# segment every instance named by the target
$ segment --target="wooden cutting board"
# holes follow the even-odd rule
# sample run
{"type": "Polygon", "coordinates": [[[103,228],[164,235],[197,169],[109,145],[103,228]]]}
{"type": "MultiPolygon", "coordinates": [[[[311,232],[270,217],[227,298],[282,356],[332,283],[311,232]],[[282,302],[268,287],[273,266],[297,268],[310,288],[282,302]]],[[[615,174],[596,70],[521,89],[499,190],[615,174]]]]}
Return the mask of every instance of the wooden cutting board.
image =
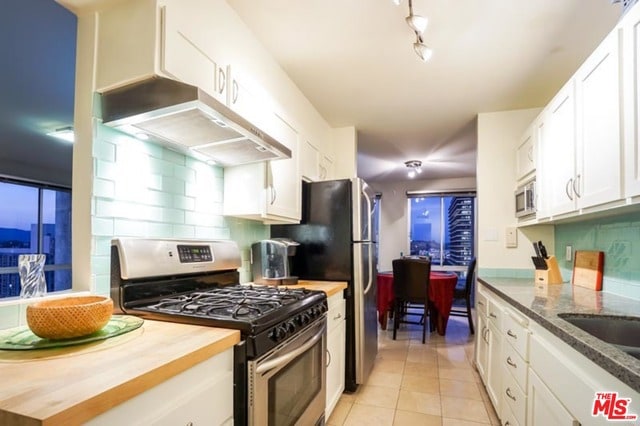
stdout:
{"type": "Polygon", "coordinates": [[[576,251],[575,256],[572,280],[573,285],[584,287],[596,291],[601,291],[602,289],[604,258],[604,252],[600,251],[576,251]]]}

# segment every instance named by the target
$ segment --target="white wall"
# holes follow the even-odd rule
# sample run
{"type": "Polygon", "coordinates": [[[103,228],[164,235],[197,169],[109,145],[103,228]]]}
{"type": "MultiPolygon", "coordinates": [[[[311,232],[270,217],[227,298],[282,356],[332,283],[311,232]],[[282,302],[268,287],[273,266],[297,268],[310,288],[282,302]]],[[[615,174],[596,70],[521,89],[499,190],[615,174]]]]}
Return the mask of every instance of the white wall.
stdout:
{"type": "Polygon", "coordinates": [[[554,252],[554,231],[551,225],[532,227],[517,231],[518,246],[514,248],[505,248],[505,233],[507,227],[514,227],[518,224],[514,214],[514,197],[516,169],[516,150],[523,134],[527,127],[542,109],[531,109],[500,112],[484,113],[478,115],[477,195],[478,201],[478,268],[514,269],[533,269],[531,258],[533,251],[531,241],[543,240],[550,253],[554,252]]]}
{"type": "Polygon", "coordinates": [[[332,155],[334,167],[334,178],[339,179],[356,177],[357,163],[357,133],[355,127],[349,126],[350,127],[333,128],[331,132],[333,150],[332,155]]]}
{"type": "Polygon", "coordinates": [[[401,252],[407,254],[409,250],[407,204],[406,191],[443,191],[476,190],[476,179],[472,177],[465,178],[406,181],[387,183],[369,183],[376,192],[382,193],[380,216],[379,260],[378,258],[379,271],[392,270],[392,260],[399,257],[401,252]]]}

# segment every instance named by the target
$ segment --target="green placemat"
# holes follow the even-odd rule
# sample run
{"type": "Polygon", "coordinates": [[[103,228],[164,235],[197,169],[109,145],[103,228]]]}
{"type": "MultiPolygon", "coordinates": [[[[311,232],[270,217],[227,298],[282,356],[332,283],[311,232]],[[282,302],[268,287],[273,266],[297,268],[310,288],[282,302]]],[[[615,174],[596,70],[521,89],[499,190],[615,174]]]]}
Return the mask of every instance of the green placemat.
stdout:
{"type": "Polygon", "coordinates": [[[88,335],[74,338],[55,340],[42,338],[37,336],[26,326],[18,327],[5,330],[0,330],[0,350],[27,350],[55,348],[78,345],[105,339],[123,334],[138,328],[144,323],[143,319],[138,317],[125,315],[117,315],[112,317],[106,325],[100,330],[88,335]]]}

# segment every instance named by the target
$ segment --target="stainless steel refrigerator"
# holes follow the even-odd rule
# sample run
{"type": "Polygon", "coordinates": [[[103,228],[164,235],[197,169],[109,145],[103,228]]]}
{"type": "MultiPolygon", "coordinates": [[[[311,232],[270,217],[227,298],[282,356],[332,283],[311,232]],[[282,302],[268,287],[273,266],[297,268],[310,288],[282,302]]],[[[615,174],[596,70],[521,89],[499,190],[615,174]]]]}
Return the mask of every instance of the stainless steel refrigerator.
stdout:
{"type": "Polygon", "coordinates": [[[300,243],[292,263],[292,274],[302,279],[338,281],[345,281],[349,284],[345,292],[346,306],[346,346],[345,389],[351,392],[356,390],[358,385],[365,383],[371,371],[377,352],[376,260],[377,250],[373,225],[373,218],[377,205],[374,192],[361,178],[307,183],[303,183],[302,221],[300,225],[272,225],[271,237],[288,237],[300,243]]]}

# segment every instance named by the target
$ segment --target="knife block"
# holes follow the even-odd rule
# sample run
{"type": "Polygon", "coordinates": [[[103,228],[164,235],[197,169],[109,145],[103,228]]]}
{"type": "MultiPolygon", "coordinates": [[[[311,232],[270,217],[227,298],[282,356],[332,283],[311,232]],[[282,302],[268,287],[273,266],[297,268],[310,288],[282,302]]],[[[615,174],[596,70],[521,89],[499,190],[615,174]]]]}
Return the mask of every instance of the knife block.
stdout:
{"type": "Polygon", "coordinates": [[[557,260],[555,256],[551,256],[547,259],[545,259],[547,266],[547,270],[540,270],[536,269],[534,278],[536,284],[562,284],[563,282],[561,274],[559,268],[557,260]]]}

